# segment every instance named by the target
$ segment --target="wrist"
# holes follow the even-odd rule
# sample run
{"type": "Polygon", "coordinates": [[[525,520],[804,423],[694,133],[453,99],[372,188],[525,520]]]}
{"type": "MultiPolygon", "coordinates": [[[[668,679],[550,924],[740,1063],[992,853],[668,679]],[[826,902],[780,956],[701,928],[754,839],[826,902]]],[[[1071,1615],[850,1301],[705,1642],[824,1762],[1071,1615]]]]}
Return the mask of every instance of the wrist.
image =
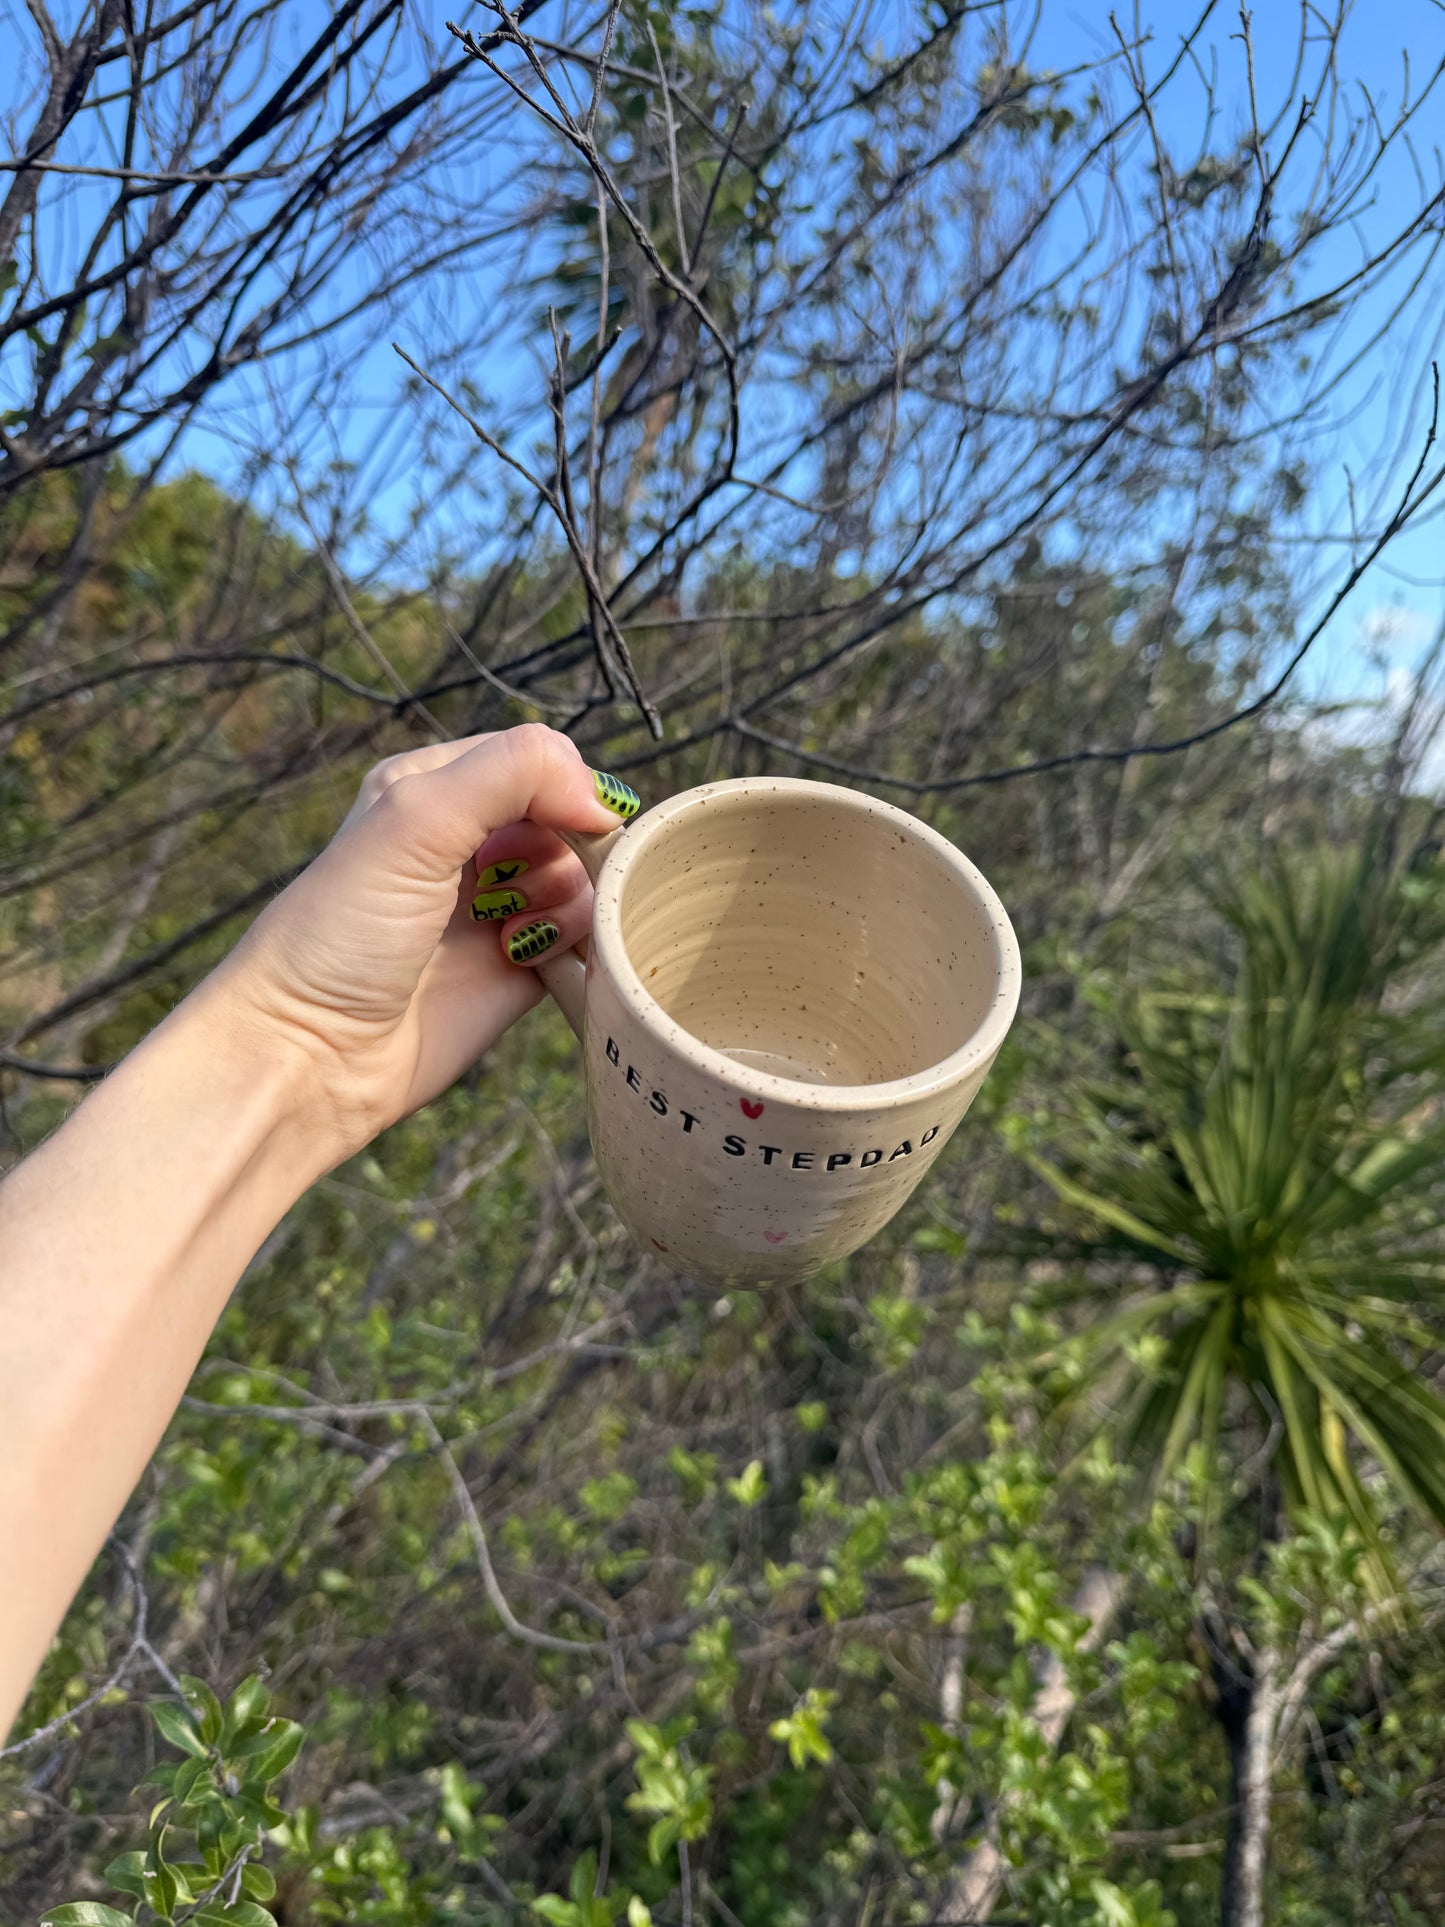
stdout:
{"type": "Polygon", "coordinates": [[[341,996],[331,1003],[323,994],[301,994],[294,981],[297,974],[262,919],[179,1008],[195,1007],[195,1019],[214,1040],[224,1062],[252,1078],[268,1103],[273,1145],[293,1160],[298,1193],[366,1146],[408,1107],[395,1102],[395,1035],[371,1036],[376,1026],[360,1022],[341,996]]]}
{"type": "Polygon", "coordinates": [[[325,1101],[325,1084],[312,1051],[285,1025],[273,1019],[234,976],[227,964],[202,981],[152,1036],[159,1044],[171,1033],[177,1046],[204,1066],[214,1099],[234,1105],[239,1141],[246,1146],[251,1168],[275,1172],[293,1201],[351,1152],[325,1101]]]}

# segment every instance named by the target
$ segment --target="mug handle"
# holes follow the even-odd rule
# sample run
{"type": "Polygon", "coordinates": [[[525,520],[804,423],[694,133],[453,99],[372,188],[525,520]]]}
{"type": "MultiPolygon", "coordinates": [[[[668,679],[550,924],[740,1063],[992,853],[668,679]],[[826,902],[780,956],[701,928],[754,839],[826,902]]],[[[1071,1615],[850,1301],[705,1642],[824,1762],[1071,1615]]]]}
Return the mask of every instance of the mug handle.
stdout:
{"type": "MultiPolygon", "coordinates": [[[[579,945],[536,965],[536,972],[580,1041],[584,1035],[586,938],[579,945]]],[[[603,864],[622,833],[622,826],[605,833],[585,833],[562,830],[554,831],[580,860],[591,881],[595,884],[603,864]]]]}

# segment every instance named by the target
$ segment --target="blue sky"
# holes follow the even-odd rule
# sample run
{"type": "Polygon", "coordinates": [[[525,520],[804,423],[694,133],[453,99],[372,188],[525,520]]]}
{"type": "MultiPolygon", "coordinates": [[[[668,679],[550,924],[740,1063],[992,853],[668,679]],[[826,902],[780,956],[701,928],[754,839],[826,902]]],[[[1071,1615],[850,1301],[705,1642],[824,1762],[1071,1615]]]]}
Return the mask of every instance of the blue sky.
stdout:
{"type": "MultiPolygon", "coordinates": [[[[1335,425],[1309,451],[1318,486],[1307,513],[1316,532],[1347,532],[1351,476],[1363,527],[1392,499],[1418,455],[1428,408],[1423,383],[1439,317],[1417,307],[1412,323],[1373,343],[1340,392],[1335,425]]],[[[1300,686],[1321,697],[1375,693],[1400,677],[1434,632],[1442,614],[1441,508],[1405,533],[1355,593],[1311,658],[1300,686]]],[[[523,425],[539,389],[534,347],[520,331],[538,304],[519,301],[516,283],[481,262],[467,275],[400,305],[396,333],[419,348],[436,328],[478,340],[471,372],[501,416],[523,425]]],[[[1356,6],[1344,34],[1342,67],[1370,92],[1383,118],[1399,103],[1405,82],[1402,51],[1409,49],[1414,92],[1445,53],[1445,15],[1429,0],[1390,0],[1389,8],[1356,6]]],[[[1159,130],[1177,160],[1186,158],[1207,138],[1216,151],[1242,123],[1245,97],[1236,11],[1222,8],[1206,34],[1219,65],[1218,120],[1209,128],[1205,84],[1187,73],[1166,94],[1159,130]]],[[[349,360],[349,409],[317,435],[314,453],[324,453],[330,436],[341,453],[359,459],[400,394],[405,372],[382,340],[349,360]]],[[[436,190],[501,210],[516,199],[526,178],[512,117],[503,145],[478,139],[437,172],[436,190]]],[[[1113,48],[1107,8],[1045,0],[1031,64],[1064,68],[1113,48]]],[[[1293,0],[1259,0],[1253,10],[1257,89],[1265,116],[1279,104],[1290,77],[1300,13],[1293,0]]],[[[1337,237],[1329,244],[1343,273],[1375,234],[1389,232],[1418,201],[1421,188],[1404,150],[1378,174],[1371,208],[1357,233],[1337,237]]],[[[376,532],[396,527],[408,503],[407,456],[414,437],[404,416],[391,440],[372,453],[363,488],[376,532]]],[[[192,463],[225,472],[236,460],[226,421],[264,438],[268,402],[259,384],[233,394],[214,433],[194,435],[186,450],[192,463]]],[[[1159,0],[1142,10],[1154,38],[1145,59],[1156,72],[1199,11],[1193,0],[1159,0]]],[[[1365,349],[1392,296],[1388,288],[1372,299],[1334,346],[1344,361],[1365,349]]],[[[451,0],[418,0],[408,11],[416,44],[443,44],[451,0]]],[[[1347,565],[1347,548],[1340,544],[1317,552],[1305,606],[1316,606],[1347,565]]],[[[292,392],[350,350],[338,342],[322,358],[302,356],[272,376],[292,392]]],[[[297,43],[328,11],[319,0],[293,0],[284,29],[297,43]]],[[[881,38],[898,33],[909,16],[900,5],[875,7],[881,38]]],[[[0,0],[0,23],[22,30],[17,0],[0,0]]],[[[1418,159],[1431,187],[1438,183],[1438,156],[1423,150],[1418,159]]],[[[349,296],[363,285],[360,261],[337,292],[349,296]]],[[[497,83],[478,73],[477,89],[495,93],[497,83]]],[[[445,500],[433,504],[439,523],[448,514],[445,500]]]]}
{"type": "MultiPolygon", "coordinates": [[[[1398,278],[1366,301],[1332,348],[1336,362],[1347,362],[1369,346],[1331,409],[1332,424],[1309,451],[1318,487],[1307,514],[1313,531],[1342,536],[1349,530],[1351,480],[1361,528],[1378,526],[1418,457],[1428,416],[1427,368],[1439,319],[1418,306],[1409,322],[1368,343],[1401,288],[1398,278]]],[[[1445,604],[1441,535],[1445,501],[1403,534],[1352,595],[1309,660],[1299,686],[1322,699],[1380,694],[1404,672],[1434,634],[1445,604]]],[[[1344,31],[1341,64],[1387,122],[1405,95],[1407,56],[1411,97],[1445,54],[1445,15],[1429,0],[1393,0],[1387,11],[1356,5],[1344,31]]],[[[1179,161],[1207,142],[1217,149],[1244,124],[1246,97],[1237,10],[1224,8],[1207,31],[1219,77],[1213,122],[1203,79],[1186,70],[1167,92],[1159,131],[1179,161]]],[[[1420,202],[1419,175],[1403,147],[1378,172],[1366,223],[1331,240],[1320,271],[1349,274],[1371,239],[1394,230],[1420,202]]],[[[1257,95],[1264,118],[1282,107],[1294,65],[1300,14],[1293,0],[1262,0],[1252,11],[1257,95]]],[[[1064,69],[1115,47],[1104,6],[1086,8],[1045,0],[1032,64],[1064,69]]],[[[503,335],[478,368],[481,383],[497,398],[539,392],[534,352],[503,335]]],[[[1142,11],[1154,38],[1146,56],[1151,73],[1161,68],[1199,11],[1193,0],[1164,0],[1142,11]]],[[[1348,544],[1340,541],[1317,552],[1305,609],[1320,607],[1348,567],[1348,544]]],[[[384,390],[396,378],[384,352],[373,358],[367,376],[384,390]]],[[[885,32],[906,24],[906,9],[884,6],[876,15],[885,32]]],[[[1418,158],[1430,188],[1438,184],[1438,156],[1426,148],[1418,158]]],[[[507,313],[507,290],[488,290],[482,282],[481,298],[492,296],[498,316],[507,313]]]]}
{"type": "MultiPolygon", "coordinates": [[[[1334,346],[1341,364],[1368,347],[1360,366],[1342,387],[1332,431],[1313,446],[1316,493],[1308,514],[1313,527],[1343,536],[1350,528],[1349,479],[1353,475],[1359,504],[1392,505],[1420,454],[1430,410],[1428,361],[1441,351],[1441,311],[1417,307],[1411,323],[1369,340],[1383,323],[1398,285],[1393,283],[1365,305],[1334,346]]],[[[1321,700],[1382,696],[1399,682],[1434,636],[1445,612],[1444,488],[1358,586],[1306,662],[1298,687],[1321,700]]],[[[1407,71],[1411,99],[1445,56],[1445,14],[1430,0],[1389,0],[1389,4],[1355,5],[1341,40],[1341,69],[1369,93],[1386,123],[1405,97],[1407,71]]],[[[1445,103],[1445,83],[1433,98],[1418,146],[1419,174],[1403,147],[1378,172],[1368,223],[1331,241],[1331,267],[1348,274],[1372,239],[1393,231],[1419,206],[1421,175],[1429,192],[1440,185],[1440,155],[1432,137],[1445,103]]],[[[1282,102],[1294,64],[1301,9],[1290,0],[1257,0],[1250,13],[1261,118],[1282,102]]],[[[1056,6],[1045,0],[1043,34],[1050,64],[1066,64],[1114,46],[1106,7],[1056,6]]],[[[1237,8],[1219,14],[1209,31],[1219,56],[1221,120],[1240,126],[1247,102],[1237,8]]],[[[1169,89],[1159,131],[1178,160],[1200,142],[1206,123],[1206,89],[1197,81],[1169,89]]],[[[1198,7],[1180,0],[1142,9],[1157,38],[1149,69],[1163,66],[1166,50],[1198,15],[1198,7]]],[[[1348,567],[1348,545],[1342,542],[1326,552],[1313,606],[1320,607],[1348,567]]],[[[1130,10],[1117,9],[1126,26],[1130,10]]]]}

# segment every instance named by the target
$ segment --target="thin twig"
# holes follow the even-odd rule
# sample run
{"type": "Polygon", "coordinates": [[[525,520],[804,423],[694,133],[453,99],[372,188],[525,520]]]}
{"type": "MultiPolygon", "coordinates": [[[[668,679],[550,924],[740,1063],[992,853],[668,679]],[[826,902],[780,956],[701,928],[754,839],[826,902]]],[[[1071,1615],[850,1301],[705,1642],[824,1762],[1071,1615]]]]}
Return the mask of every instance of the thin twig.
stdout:
{"type": "Polygon", "coordinates": [[[538,696],[508,683],[479,658],[448,618],[443,615],[443,625],[450,641],[468,660],[479,678],[507,699],[536,710],[543,714],[560,715],[570,713],[574,704],[538,696]]]}
{"type": "Polygon", "coordinates": [[[670,521],[673,534],[694,518],[717,492],[731,482],[740,442],[740,398],[736,350],[696,290],[667,266],[648,231],[604,163],[592,136],[577,123],[551,82],[530,38],[521,32],[518,21],[499,0],[483,0],[504,21],[507,38],[521,50],[557,110],[551,113],[530,95],[513,76],[491,59],[483,44],[448,21],[448,30],[478,59],[551,128],[574,147],[603,188],[657,279],[692,312],[715,345],[722,361],[728,393],[728,421],[725,454],[706,481],[697,488],[670,521]]]}
{"type": "Polygon", "coordinates": [[[554,514],[583,579],[584,587],[593,599],[614,652],[655,741],[662,741],[663,727],[660,715],[647,697],[637,677],[628,645],[593,574],[587,550],[574,519],[570,516],[556,489],[539,477],[486,430],[448,390],[393,341],[393,348],[400,358],[464,420],[487,448],[528,482],[554,514]]]}
{"type": "Polygon", "coordinates": [[[170,185],[191,184],[242,184],[282,178],[295,170],[289,166],[272,166],[247,172],[161,171],[81,165],[20,158],[0,160],[0,173],[43,173],[170,185]]]}
{"type": "Polygon", "coordinates": [[[484,1527],[462,1473],[427,1408],[421,1404],[414,1409],[416,1417],[443,1466],[472,1543],[484,1589],[503,1626],[515,1639],[537,1649],[569,1655],[607,1655],[608,1642],[568,1640],[523,1624],[514,1613],[496,1577],[484,1527]]]}
{"type": "Polygon", "coordinates": [[[588,497],[589,549],[593,572],[600,585],[603,581],[601,467],[601,375],[606,349],[610,299],[610,243],[605,192],[600,181],[594,181],[598,223],[599,270],[598,321],[591,379],[591,398],[588,440],[588,497]]]}
{"type": "Polygon", "coordinates": [[[134,1559],[128,1548],[113,1533],[108,1542],[121,1560],[130,1592],[134,1617],[132,1636],[125,1653],[104,1683],[75,1705],[23,1738],[0,1748],[0,1760],[19,1756],[56,1737],[109,1695],[124,1685],[133,1665],[139,1660],[152,1667],[178,1697],[183,1697],[181,1684],[147,1638],[148,1597],[134,1559]]]}
{"type": "Polygon", "coordinates": [[[692,1927],[693,1909],[692,1881],[687,1843],[685,1839],[679,1839],[677,1848],[680,1884],[682,1927],[692,1927]]]}
{"type": "MultiPolygon", "coordinates": [[[[565,413],[566,391],[566,366],[570,348],[570,336],[558,328],[555,309],[549,307],[548,316],[554,351],[554,367],[548,386],[548,399],[554,427],[554,467],[563,511],[573,531],[581,534],[571,484],[565,413]]],[[[584,575],[588,618],[596,659],[610,700],[616,700],[619,689],[611,658],[604,639],[605,621],[584,575]]]]}
{"type": "Polygon", "coordinates": [[[655,57],[663,101],[668,155],[668,168],[680,264],[684,278],[691,283],[691,265],[682,208],[680,172],[678,163],[676,129],[665,66],[650,16],[644,13],[647,34],[655,57]]]}
{"type": "Polygon", "coordinates": [[[618,18],[621,10],[621,0],[611,0],[605,22],[601,50],[597,61],[592,94],[583,124],[583,131],[589,140],[593,137],[618,18]]]}
{"type": "Polygon", "coordinates": [[[438,741],[447,741],[450,733],[406,684],[359,614],[328,542],[314,524],[307,506],[304,489],[291,456],[283,455],[283,465],[292,482],[298,515],[311,538],[313,547],[337,607],[351,632],[373,663],[386,677],[396,691],[402,709],[419,715],[432,730],[438,741]]]}
{"type": "Polygon", "coordinates": [[[735,152],[735,145],[750,104],[745,99],[740,101],[704,203],[696,240],[696,247],[700,252],[726,169],[735,152]]]}
{"type": "Polygon", "coordinates": [[[88,1083],[99,1082],[109,1075],[115,1065],[58,1065],[28,1060],[13,1051],[0,1051],[0,1068],[41,1081],[88,1083]]]}
{"type": "MultiPolygon", "coordinates": [[[[1433,411],[1420,457],[1393,515],[1363,557],[1357,560],[1314,624],[1309,629],[1273,682],[1254,700],[1208,726],[1176,738],[1109,747],[1091,747],[1037,759],[1027,763],[966,776],[929,780],[909,779],[854,765],[820,751],[813,751],[759,728],[749,717],[735,713],[722,725],[735,733],[841,775],[914,794],[942,794],[1001,783],[1089,763],[1126,763],[1136,758],[1177,755],[1213,739],[1262,714],[1275,702],[1339,609],[1381,553],[1445,481],[1443,465],[1417,494],[1416,489],[1437,438],[1440,382],[1438,363],[1432,363],[1433,411]]],[[[619,758],[617,768],[626,769],[629,765],[619,758]]]]}

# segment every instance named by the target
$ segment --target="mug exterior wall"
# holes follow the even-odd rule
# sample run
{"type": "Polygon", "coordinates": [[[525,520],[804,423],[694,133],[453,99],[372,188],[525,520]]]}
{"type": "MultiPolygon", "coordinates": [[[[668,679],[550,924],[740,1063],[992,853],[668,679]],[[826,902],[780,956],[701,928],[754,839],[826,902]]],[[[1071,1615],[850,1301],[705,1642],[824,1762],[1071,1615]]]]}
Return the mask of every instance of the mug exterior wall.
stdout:
{"type": "Polygon", "coordinates": [[[586,992],[586,1076],[590,1140],[607,1192],[642,1252],[655,1251],[678,1273],[721,1284],[751,1285],[799,1280],[861,1246],[895,1214],[947,1142],[986,1077],[992,1056],[941,1091],[841,1113],[801,1084],[796,1098],[759,1097],[742,1064],[731,1079],[713,1076],[640,1021],[609,979],[590,964],[586,992]]]}

